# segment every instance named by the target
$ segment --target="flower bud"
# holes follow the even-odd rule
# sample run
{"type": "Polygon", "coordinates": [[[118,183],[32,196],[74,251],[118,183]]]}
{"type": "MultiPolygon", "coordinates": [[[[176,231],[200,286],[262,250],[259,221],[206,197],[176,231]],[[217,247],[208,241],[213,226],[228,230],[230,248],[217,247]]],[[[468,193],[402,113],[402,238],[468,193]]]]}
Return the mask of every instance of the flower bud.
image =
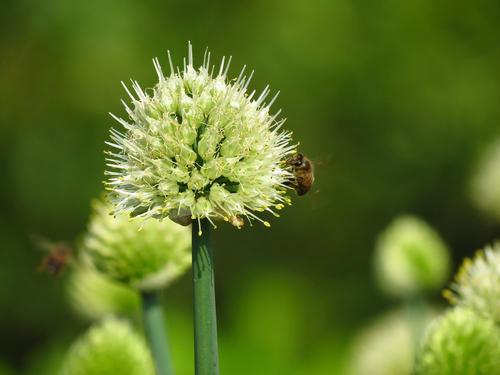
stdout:
{"type": "Polygon", "coordinates": [[[428,291],[438,290],[448,278],[450,263],[448,248],[440,237],[429,225],[419,218],[411,216],[401,216],[393,221],[389,227],[380,235],[376,244],[375,261],[375,269],[377,278],[382,289],[389,294],[401,297],[410,296],[428,291]]]}
{"type": "Polygon", "coordinates": [[[170,221],[130,219],[127,215],[121,214],[111,215],[112,208],[103,201],[96,200],[93,205],[93,212],[82,246],[83,256],[89,260],[93,267],[109,279],[127,284],[141,290],[153,290],[162,288],[184,273],[190,265],[191,259],[190,247],[191,243],[191,236],[189,228],[180,226],[170,221]]]}
{"type": "Polygon", "coordinates": [[[62,373],[64,375],[113,375],[117,374],[138,375],[154,375],[155,371],[151,356],[142,338],[132,331],[128,324],[122,321],[112,319],[108,319],[99,325],[93,327],[83,336],[76,341],[71,348],[66,359],[62,373]]]}

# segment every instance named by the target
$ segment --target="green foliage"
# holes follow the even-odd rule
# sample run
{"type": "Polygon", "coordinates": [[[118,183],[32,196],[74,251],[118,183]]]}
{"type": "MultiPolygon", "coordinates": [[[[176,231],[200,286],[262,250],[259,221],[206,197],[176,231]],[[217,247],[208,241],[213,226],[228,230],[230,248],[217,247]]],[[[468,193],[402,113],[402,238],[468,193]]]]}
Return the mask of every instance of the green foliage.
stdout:
{"type": "Polygon", "coordinates": [[[455,308],[449,310],[432,324],[428,331],[420,354],[417,362],[415,375],[500,375],[500,329],[490,320],[479,317],[473,311],[462,308],[455,308]]]}
{"type": "Polygon", "coordinates": [[[154,375],[155,371],[150,354],[142,338],[132,331],[128,324],[122,321],[112,319],[108,319],[99,325],[92,328],[72,346],[66,360],[62,373],[64,375],[114,375],[118,374],[129,375],[154,375]]]}
{"type": "MultiPolygon", "coordinates": [[[[271,270],[262,270],[257,273],[245,274],[245,281],[239,289],[233,291],[230,297],[234,303],[230,310],[229,324],[226,334],[221,335],[220,346],[221,373],[258,374],[266,375],[279,374],[300,374],[305,372],[301,366],[302,358],[318,355],[318,359],[308,361],[311,365],[325,358],[317,352],[323,349],[309,343],[309,338],[315,330],[315,320],[320,318],[320,302],[315,299],[316,290],[302,280],[298,280],[288,271],[275,269],[271,270]],[[248,361],[246,358],[248,351],[260,360],[248,361]]],[[[328,354],[329,360],[338,352],[329,347],[328,354]]],[[[309,365],[306,373],[312,373],[309,365]]]]}
{"type": "Polygon", "coordinates": [[[0,362],[0,375],[14,375],[14,372],[6,363],[0,362]]]}
{"type": "Polygon", "coordinates": [[[23,375],[49,375],[60,374],[68,348],[71,342],[67,339],[56,338],[38,347],[34,352],[30,354],[23,372],[23,375]]]}

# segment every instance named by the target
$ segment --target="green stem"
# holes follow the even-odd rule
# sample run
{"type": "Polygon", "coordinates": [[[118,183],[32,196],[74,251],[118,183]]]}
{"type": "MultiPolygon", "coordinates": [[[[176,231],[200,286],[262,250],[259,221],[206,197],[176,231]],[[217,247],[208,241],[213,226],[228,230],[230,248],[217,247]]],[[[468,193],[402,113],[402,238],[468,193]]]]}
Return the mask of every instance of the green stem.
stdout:
{"type": "Polygon", "coordinates": [[[414,349],[416,352],[420,344],[421,339],[425,329],[426,324],[426,320],[427,306],[425,299],[421,296],[414,296],[407,299],[405,308],[406,306],[407,315],[410,326],[414,349]]]}
{"type": "Polygon", "coordinates": [[[210,236],[211,226],[208,220],[204,219],[199,223],[194,220],[192,228],[192,256],[193,278],[194,330],[195,356],[195,375],[219,375],[218,360],[217,333],[214,279],[214,269],[212,249],[210,243],[210,236]]]}
{"type": "Polygon", "coordinates": [[[150,292],[141,292],[144,326],[150,349],[152,353],[155,364],[157,375],[173,375],[171,364],[168,345],[166,335],[166,330],[164,324],[164,317],[160,301],[160,296],[158,291],[154,291],[150,292]]]}

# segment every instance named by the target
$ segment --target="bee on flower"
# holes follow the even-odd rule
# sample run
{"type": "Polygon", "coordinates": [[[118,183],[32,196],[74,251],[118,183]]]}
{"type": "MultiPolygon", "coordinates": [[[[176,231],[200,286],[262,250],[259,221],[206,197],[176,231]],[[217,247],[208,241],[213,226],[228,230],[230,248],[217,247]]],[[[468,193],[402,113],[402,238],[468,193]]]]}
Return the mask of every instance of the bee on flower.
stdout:
{"type": "Polygon", "coordinates": [[[296,145],[292,143],[291,132],[282,129],[284,119],[278,119],[279,112],[271,114],[270,109],[277,96],[266,102],[270,92],[267,86],[260,95],[247,91],[252,75],[245,77],[245,67],[236,79],[230,81],[227,77],[230,61],[223,59],[217,71],[210,64],[210,53],[206,51],[201,67],[194,68],[192,48],[189,44],[189,54],[182,70],[175,69],[169,53],[170,75],[165,77],[157,59],[153,60],[159,81],[152,90],[144,91],[135,80],[132,85],[134,94],[124,85],[132,101],[130,106],[124,103],[128,116],[128,120],[113,116],[123,127],[122,131],[111,130],[111,141],[107,143],[115,150],[107,152],[108,179],[106,183],[115,204],[115,212],[126,212],[135,217],[164,219],[168,218],[182,225],[188,225],[194,220],[208,219],[214,227],[219,218],[241,228],[244,219],[261,221],[266,226],[271,225],[259,216],[262,211],[278,216],[277,211],[290,201],[287,192],[295,178],[292,168],[285,161],[297,153],[296,145]]]}

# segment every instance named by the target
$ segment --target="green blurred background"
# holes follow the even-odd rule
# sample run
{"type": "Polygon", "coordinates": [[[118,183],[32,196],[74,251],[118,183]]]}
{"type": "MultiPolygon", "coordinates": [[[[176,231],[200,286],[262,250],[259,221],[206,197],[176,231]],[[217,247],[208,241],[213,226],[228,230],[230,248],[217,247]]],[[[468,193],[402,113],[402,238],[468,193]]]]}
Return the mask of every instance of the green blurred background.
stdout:
{"type": "MultiPolygon", "coordinates": [[[[499,227],[476,211],[469,199],[468,183],[479,155],[500,132],[500,1],[422,0],[403,1],[323,0],[190,1],[112,0],[65,1],[0,0],[0,361],[17,373],[52,374],[68,344],[88,326],[71,311],[65,293],[65,277],[54,278],[35,272],[42,254],[30,240],[31,233],[71,241],[84,231],[92,198],[101,193],[104,167],[104,141],[113,122],[107,112],[124,114],[120,100],[126,96],[119,82],[135,78],[145,87],[153,86],[156,78],[151,59],[157,55],[167,68],[166,49],[170,49],[178,65],[186,54],[188,40],[192,41],[199,62],[207,45],[217,61],[224,55],[234,56],[230,75],[237,75],[244,64],[256,70],[252,88],[282,90],[277,102],[304,153],[316,162],[316,184],[311,193],[295,202],[269,230],[259,226],[238,231],[224,224],[214,233],[221,369],[224,374],[334,374],[341,370],[350,342],[360,326],[395,303],[379,293],[373,281],[372,258],[374,239],[393,217],[403,212],[421,215],[439,231],[453,250],[455,262],[497,236],[499,227]]],[[[165,293],[173,349],[181,375],[192,372],[191,311],[191,286],[188,274],[165,293]]]]}

